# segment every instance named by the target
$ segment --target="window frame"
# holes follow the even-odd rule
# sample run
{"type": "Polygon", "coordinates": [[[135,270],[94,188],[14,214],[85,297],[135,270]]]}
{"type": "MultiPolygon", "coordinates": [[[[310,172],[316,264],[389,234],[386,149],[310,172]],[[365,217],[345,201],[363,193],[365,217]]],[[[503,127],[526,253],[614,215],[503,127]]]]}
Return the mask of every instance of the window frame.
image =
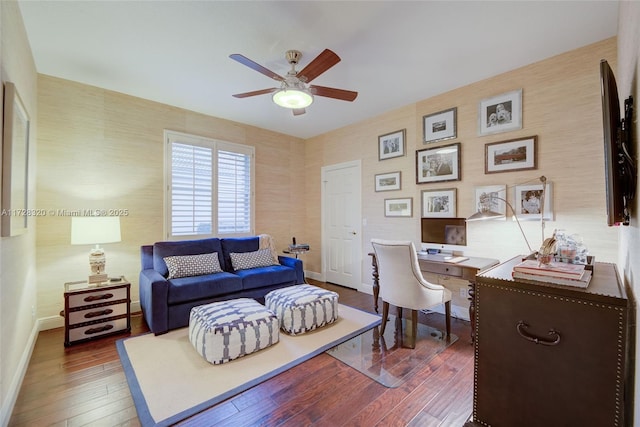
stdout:
{"type": "Polygon", "coordinates": [[[167,240],[180,240],[199,239],[213,237],[235,237],[255,235],[255,147],[176,131],[164,130],[164,181],[163,234],[167,240]],[[210,234],[198,234],[172,235],[172,146],[174,142],[212,149],[212,225],[210,234]],[[248,232],[220,234],[218,230],[218,154],[219,150],[230,152],[240,153],[250,157],[250,223],[248,232]]]}

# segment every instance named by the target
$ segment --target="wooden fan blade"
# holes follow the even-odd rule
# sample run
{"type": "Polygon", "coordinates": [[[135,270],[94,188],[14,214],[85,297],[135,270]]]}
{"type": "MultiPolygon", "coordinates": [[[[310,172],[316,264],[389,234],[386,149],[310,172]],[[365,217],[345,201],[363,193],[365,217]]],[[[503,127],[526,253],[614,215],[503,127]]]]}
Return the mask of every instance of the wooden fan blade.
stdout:
{"type": "Polygon", "coordinates": [[[297,74],[299,78],[305,77],[307,83],[310,82],[336,64],[341,60],[339,56],[329,49],[326,49],[322,52],[301,71],[297,74]]]}
{"type": "Polygon", "coordinates": [[[357,92],[334,88],[312,85],[310,85],[309,88],[312,94],[319,96],[327,97],[347,101],[354,101],[359,93],[357,92]]]}
{"type": "Polygon", "coordinates": [[[293,109],[293,115],[296,116],[301,115],[306,113],[306,110],[303,108],[299,109],[293,109]]]}
{"type": "Polygon", "coordinates": [[[271,93],[276,91],[279,89],[275,88],[271,88],[269,89],[265,89],[249,92],[237,94],[234,94],[233,97],[240,98],[244,98],[254,96],[271,93]]]}
{"type": "Polygon", "coordinates": [[[269,77],[275,80],[279,81],[283,81],[284,79],[283,77],[251,60],[240,54],[233,54],[229,56],[229,57],[244,65],[269,77]]]}

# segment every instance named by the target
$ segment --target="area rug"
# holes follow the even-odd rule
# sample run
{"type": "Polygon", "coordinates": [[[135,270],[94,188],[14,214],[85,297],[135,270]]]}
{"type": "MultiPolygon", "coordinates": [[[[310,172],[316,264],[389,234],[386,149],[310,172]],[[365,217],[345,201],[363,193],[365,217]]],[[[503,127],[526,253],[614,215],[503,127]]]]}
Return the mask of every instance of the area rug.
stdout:
{"type": "Polygon", "coordinates": [[[380,323],[380,316],[339,304],[339,319],[332,325],[298,336],[289,336],[281,332],[279,343],[266,349],[221,365],[212,365],[202,358],[192,346],[188,337],[188,328],[183,328],[158,336],[147,334],[120,340],[116,344],[140,421],[143,426],[169,426],[189,417],[262,382],[374,327],[380,323]]]}
{"type": "Polygon", "coordinates": [[[374,328],[350,339],[328,350],[328,354],[357,370],[383,385],[390,388],[398,387],[411,377],[414,370],[421,369],[435,356],[457,341],[458,337],[452,333],[447,340],[444,331],[419,323],[416,337],[410,337],[411,321],[407,319],[398,320],[395,316],[390,316],[383,336],[379,336],[379,328],[374,328]]]}

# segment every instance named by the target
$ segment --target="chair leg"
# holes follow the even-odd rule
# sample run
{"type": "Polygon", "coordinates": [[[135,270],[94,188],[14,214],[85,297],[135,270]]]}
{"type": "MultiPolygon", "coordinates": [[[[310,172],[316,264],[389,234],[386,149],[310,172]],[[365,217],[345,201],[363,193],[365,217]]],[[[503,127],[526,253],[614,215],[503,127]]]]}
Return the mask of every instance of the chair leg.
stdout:
{"type": "Polygon", "coordinates": [[[381,323],[380,334],[381,336],[384,335],[384,330],[385,332],[386,325],[388,318],[389,307],[389,303],[385,301],[383,301],[383,306],[381,323]]]}
{"type": "Polygon", "coordinates": [[[409,347],[413,349],[415,348],[417,340],[417,333],[418,315],[418,311],[412,308],[411,313],[411,320],[412,324],[411,331],[411,335],[409,343],[409,347]]]}
{"type": "Polygon", "coordinates": [[[451,301],[447,301],[445,304],[445,312],[446,332],[446,338],[448,339],[450,338],[451,322],[451,301]]]}

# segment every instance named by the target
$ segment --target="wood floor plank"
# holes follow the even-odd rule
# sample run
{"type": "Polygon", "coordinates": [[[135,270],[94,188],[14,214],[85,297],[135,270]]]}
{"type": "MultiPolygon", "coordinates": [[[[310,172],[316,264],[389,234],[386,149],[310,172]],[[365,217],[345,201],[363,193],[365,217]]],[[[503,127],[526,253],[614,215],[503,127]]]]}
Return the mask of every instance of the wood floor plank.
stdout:
{"type": "MultiPolygon", "coordinates": [[[[461,426],[471,413],[473,393],[473,348],[469,340],[470,323],[452,318],[452,332],[461,338],[431,360],[420,360],[427,352],[402,348],[385,355],[385,367],[398,375],[408,375],[407,380],[398,388],[387,388],[325,353],[319,355],[178,424],[191,427],[236,426],[298,427],[302,425],[318,427],[353,426],[461,426]]],[[[65,348],[63,329],[40,332],[9,425],[13,427],[54,426],[67,427],[84,425],[112,427],[140,427],[139,422],[115,345],[117,340],[130,334],[122,334],[65,348]]],[[[340,293],[340,303],[374,313],[371,295],[327,283],[310,281],[314,284],[340,293]]],[[[443,330],[444,315],[419,313],[419,322],[443,330]]],[[[132,336],[149,332],[141,315],[137,314],[132,317],[132,336]]]]}

